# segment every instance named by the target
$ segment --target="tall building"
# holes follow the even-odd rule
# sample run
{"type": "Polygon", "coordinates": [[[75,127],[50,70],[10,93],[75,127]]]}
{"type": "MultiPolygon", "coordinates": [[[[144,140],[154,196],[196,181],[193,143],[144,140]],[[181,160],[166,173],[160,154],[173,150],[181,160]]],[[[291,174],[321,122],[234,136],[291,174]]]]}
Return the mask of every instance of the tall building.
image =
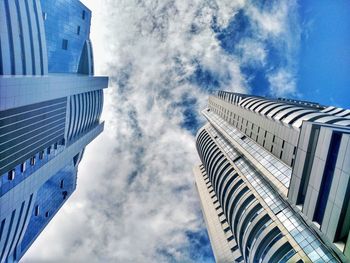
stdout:
{"type": "Polygon", "coordinates": [[[78,164],[82,158],[85,146],[103,131],[104,124],[100,120],[103,104],[103,89],[108,86],[108,77],[94,77],[93,53],[89,36],[90,31],[91,11],[77,0],[0,0],[0,177],[0,262],[17,262],[22,256],[76,188],[78,164]]]}
{"type": "Polygon", "coordinates": [[[201,163],[194,168],[195,179],[201,202],[202,209],[216,261],[223,262],[350,262],[350,110],[333,107],[326,107],[312,102],[284,99],[274,99],[220,91],[209,97],[208,107],[201,112],[209,122],[197,132],[196,143],[201,163]]]}

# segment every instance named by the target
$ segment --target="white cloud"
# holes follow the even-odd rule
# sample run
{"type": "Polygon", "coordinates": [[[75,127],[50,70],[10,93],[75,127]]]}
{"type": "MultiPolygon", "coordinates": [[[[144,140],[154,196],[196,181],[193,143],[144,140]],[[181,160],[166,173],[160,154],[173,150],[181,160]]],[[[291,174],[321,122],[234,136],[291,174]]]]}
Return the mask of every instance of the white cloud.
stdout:
{"type": "Polygon", "coordinates": [[[241,40],[238,47],[242,54],[242,63],[249,63],[259,67],[266,64],[267,49],[263,42],[269,41],[273,46],[279,57],[277,65],[268,70],[267,78],[270,85],[270,95],[285,96],[296,95],[296,91],[297,59],[299,48],[300,37],[301,31],[297,9],[298,8],[297,1],[292,1],[274,1],[268,2],[259,7],[255,5],[246,5],[245,13],[249,16],[252,28],[252,35],[241,40]]]}
{"type": "MultiPolygon", "coordinates": [[[[246,5],[246,1],[217,1],[211,2],[179,0],[150,1],[122,0],[117,1],[107,0],[102,1],[84,0],[85,4],[93,11],[92,36],[97,74],[110,75],[110,88],[105,94],[104,117],[106,121],[105,132],[88,146],[79,169],[77,190],[35,243],[26,256],[24,262],[169,262],[165,254],[171,255],[176,262],[203,261],[189,256],[189,242],[185,232],[203,230],[200,208],[192,174],[192,166],[198,162],[193,135],[181,127],[184,107],[179,106],[185,96],[198,99],[193,106],[194,112],[204,108],[208,93],[189,80],[199,65],[217,76],[221,89],[243,92],[248,90],[247,81],[240,70],[242,60],[223,51],[210,25],[215,15],[220,26],[226,26],[233,14],[246,5]]],[[[245,60],[254,60],[264,63],[264,49],[256,41],[245,46],[244,54],[245,60]]],[[[279,89],[280,77],[271,77],[271,82],[279,89]]],[[[263,24],[261,29],[275,32],[274,27],[263,24]]],[[[263,23],[260,18],[256,18],[258,23],[263,23]]]]}
{"type": "Polygon", "coordinates": [[[272,95],[278,97],[282,97],[286,95],[287,94],[291,94],[295,95],[296,93],[296,80],[294,76],[289,72],[284,70],[284,69],[279,70],[279,71],[272,73],[268,75],[268,79],[270,83],[270,91],[272,95]]]}
{"type": "Polygon", "coordinates": [[[242,52],[242,58],[241,63],[244,64],[249,64],[249,65],[258,67],[263,66],[266,64],[266,60],[267,52],[265,48],[265,46],[263,42],[252,38],[244,38],[244,39],[240,41],[237,47],[240,52],[242,52]]]}

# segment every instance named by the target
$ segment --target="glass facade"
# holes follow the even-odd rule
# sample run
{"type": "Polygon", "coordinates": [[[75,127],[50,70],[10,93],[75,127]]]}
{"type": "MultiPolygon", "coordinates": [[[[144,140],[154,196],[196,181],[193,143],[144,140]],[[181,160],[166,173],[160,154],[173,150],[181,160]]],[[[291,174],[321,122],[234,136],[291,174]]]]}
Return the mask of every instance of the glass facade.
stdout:
{"type": "MultiPolygon", "coordinates": [[[[344,220],[350,220],[348,210],[349,197],[348,190],[350,163],[349,155],[350,151],[350,130],[347,126],[347,110],[334,110],[315,103],[284,99],[271,100],[259,97],[220,91],[215,95],[210,96],[208,106],[202,113],[209,122],[197,132],[197,150],[205,173],[228,223],[240,254],[235,256],[233,262],[347,262],[349,258],[347,244],[349,228],[344,220]],[[293,125],[310,114],[321,116],[313,121],[303,121],[301,126],[293,125]],[[300,192],[303,192],[303,203],[299,201],[300,192]],[[332,112],[343,116],[332,116],[332,112]],[[326,113],[327,119],[322,118],[326,113]],[[338,185],[342,181],[344,185],[338,185]]],[[[220,218],[212,214],[210,219],[220,224],[220,218]]],[[[220,254],[220,247],[213,246],[214,254],[220,254]]],[[[196,182],[200,183],[197,173],[195,173],[196,182]]],[[[202,207],[207,205],[201,199],[202,207]]],[[[222,232],[226,228],[222,225],[222,232]]]]}
{"type": "Polygon", "coordinates": [[[62,143],[64,136],[67,98],[59,98],[59,99],[47,101],[0,112],[0,174],[5,173],[10,168],[15,167],[50,145],[59,142],[62,143]]]}
{"type": "MultiPolygon", "coordinates": [[[[259,195],[259,199],[267,206],[280,221],[278,223],[283,225],[285,228],[301,247],[309,257],[313,259],[312,263],[317,260],[324,260],[324,262],[338,262],[330,254],[325,246],[321,243],[303,223],[301,219],[293,212],[283,200],[271,187],[260,173],[254,169],[254,167],[250,164],[248,160],[233,148],[226,144],[224,149],[229,153],[235,152],[234,153],[232,161],[248,182],[251,188],[259,195]],[[315,248],[316,251],[308,249],[311,247],[315,248]]],[[[224,137],[212,127],[207,129],[207,130],[213,138],[224,137]]],[[[238,204],[234,202],[230,203],[226,201],[226,211],[231,207],[236,208],[238,204]]],[[[236,228],[239,221],[231,222],[231,226],[236,228]]],[[[257,260],[264,258],[258,254],[255,256],[257,260]]],[[[257,238],[262,231],[255,233],[257,238]]],[[[241,208],[246,207],[243,202],[241,208]]],[[[276,236],[280,234],[280,231],[276,232],[276,236]]],[[[249,256],[245,259],[248,263],[249,256]]],[[[225,200],[231,200],[230,196],[225,200]]],[[[228,215],[228,219],[232,218],[232,216],[228,215]]],[[[243,191],[239,192],[241,196],[243,191]]],[[[232,232],[237,233],[237,230],[232,232]]],[[[245,233],[241,232],[242,236],[245,233]]],[[[240,196],[236,194],[237,198],[240,196]]],[[[245,231],[242,228],[241,231],[245,231]]]]}
{"type": "Polygon", "coordinates": [[[290,167],[274,156],[253,141],[246,137],[244,133],[241,132],[237,129],[230,127],[229,123],[224,120],[220,119],[220,117],[213,113],[209,111],[203,111],[203,115],[212,123],[214,127],[217,125],[226,132],[230,139],[235,141],[246,150],[248,154],[249,154],[267,170],[279,181],[288,189],[289,185],[292,171],[291,167],[290,167]]]}
{"type": "Polygon", "coordinates": [[[47,224],[52,217],[56,214],[59,209],[69,197],[76,188],[76,183],[77,169],[74,165],[72,160],[72,162],[68,164],[62,169],[43,184],[40,188],[36,194],[35,200],[34,205],[33,203],[34,208],[31,212],[29,223],[20,246],[22,251],[26,251],[47,224]]]}
{"type": "Polygon", "coordinates": [[[84,44],[88,40],[90,31],[91,13],[80,1],[62,0],[41,0],[42,11],[45,15],[44,21],[47,47],[48,61],[48,71],[52,73],[78,73],[79,62],[83,51],[84,44]]]}
{"type": "Polygon", "coordinates": [[[0,43],[0,196],[0,263],[18,262],[45,227],[71,195],[76,188],[77,170],[86,146],[103,131],[104,125],[100,118],[103,106],[103,90],[108,84],[108,77],[94,77],[92,46],[89,37],[91,13],[79,0],[0,0],[0,43]]]}

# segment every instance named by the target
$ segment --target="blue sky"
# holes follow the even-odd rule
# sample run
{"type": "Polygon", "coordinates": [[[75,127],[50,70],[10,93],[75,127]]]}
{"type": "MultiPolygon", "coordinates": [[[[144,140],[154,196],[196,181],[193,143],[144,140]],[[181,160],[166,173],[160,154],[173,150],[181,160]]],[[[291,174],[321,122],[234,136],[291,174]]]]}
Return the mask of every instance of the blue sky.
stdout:
{"type": "Polygon", "coordinates": [[[301,1],[300,13],[303,32],[301,36],[300,51],[298,58],[298,79],[297,86],[305,99],[312,100],[325,104],[346,108],[350,108],[350,50],[349,46],[350,40],[350,18],[349,14],[350,6],[350,1],[318,1],[311,0],[307,1],[301,1]]]}
{"type": "Polygon", "coordinates": [[[230,0],[150,0],[146,1],[130,0],[83,0],[93,13],[91,31],[95,60],[95,73],[110,76],[110,87],[106,93],[104,110],[105,132],[88,146],[79,169],[77,190],[41,235],[25,257],[25,262],[214,262],[206,232],[192,173],[192,167],[199,163],[194,144],[196,130],[205,122],[199,111],[205,107],[209,92],[219,89],[260,95],[293,97],[349,108],[349,56],[350,31],[348,11],[350,1],[230,0]]]}

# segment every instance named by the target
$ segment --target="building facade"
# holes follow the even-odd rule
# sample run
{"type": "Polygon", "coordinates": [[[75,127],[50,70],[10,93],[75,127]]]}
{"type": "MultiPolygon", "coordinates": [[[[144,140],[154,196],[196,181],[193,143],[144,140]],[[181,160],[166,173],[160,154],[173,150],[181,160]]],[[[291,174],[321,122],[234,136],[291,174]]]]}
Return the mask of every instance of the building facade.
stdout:
{"type": "Polygon", "coordinates": [[[333,107],[327,107],[311,102],[285,99],[274,99],[220,91],[209,97],[208,107],[201,112],[209,122],[197,132],[196,142],[201,164],[195,167],[194,172],[203,212],[216,262],[350,262],[350,110],[333,107]]]}
{"type": "Polygon", "coordinates": [[[91,11],[78,0],[0,0],[0,177],[0,262],[17,262],[22,256],[76,188],[78,165],[81,160],[86,146],[103,131],[104,123],[100,121],[103,104],[103,89],[108,87],[108,78],[94,76],[93,52],[89,37],[90,31],[91,11]]]}

